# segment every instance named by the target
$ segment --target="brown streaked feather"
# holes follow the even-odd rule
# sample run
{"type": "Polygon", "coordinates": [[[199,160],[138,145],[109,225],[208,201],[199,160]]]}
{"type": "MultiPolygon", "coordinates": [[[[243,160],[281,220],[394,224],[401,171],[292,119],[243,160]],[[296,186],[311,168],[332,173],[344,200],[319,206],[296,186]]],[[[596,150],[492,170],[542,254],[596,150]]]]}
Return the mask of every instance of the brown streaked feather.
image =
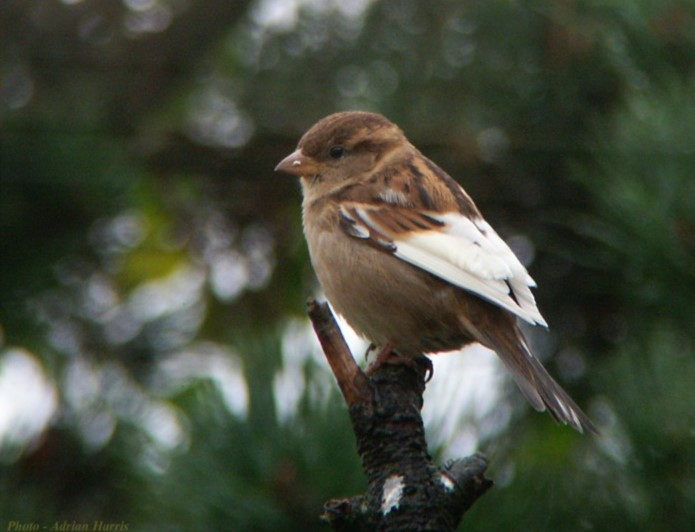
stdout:
{"type": "Polygon", "coordinates": [[[408,170],[411,172],[415,190],[417,191],[418,197],[423,207],[429,210],[434,210],[438,207],[434,202],[432,198],[424,184],[425,180],[423,175],[416,164],[409,162],[407,166],[408,170]]]}
{"type": "Polygon", "coordinates": [[[388,228],[394,233],[405,233],[413,231],[428,230],[435,230],[442,227],[444,223],[422,212],[405,208],[395,208],[391,206],[388,208],[367,209],[371,218],[378,224],[382,224],[388,228]]]}
{"type": "Polygon", "coordinates": [[[422,159],[428,170],[438,178],[438,183],[446,187],[455,200],[460,213],[469,217],[482,217],[479,211],[473,201],[458,183],[434,163],[427,158],[423,157],[422,159]]]}
{"type": "Polygon", "coordinates": [[[391,252],[395,251],[394,239],[408,232],[439,229],[444,225],[441,221],[434,218],[425,213],[415,210],[406,208],[382,207],[359,203],[343,203],[340,208],[341,228],[351,236],[367,241],[374,240],[379,247],[391,252]]]}
{"type": "Polygon", "coordinates": [[[372,172],[364,176],[355,176],[357,183],[351,181],[351,185],[333,191],[332,196],[335,201],[353,201],[367,203],[384,203],[384,191],[388,190],[401,195],[408,200],[399,205],[426,211],[450,212],[457,211],[464,215],[481,217],[480,213],[473,202],[458,184],[441,169],[437,174],[438,179],[425,179],[424,174],[431,174],[427,164],[436,166],[425,158],[413,147],[409,145],[392,152],[390,157],[376,165],[372,172]]]}
{"type": "Polygon", "coordinates": [[[350,236],[355,237],[376,248],[391,253],[397,250],[392,238],[373,226],[365,223],[363,218],[354,206],[352,207],[346,206],[341,208],[339,212],[340,220],[340,227],[350,236]]]}

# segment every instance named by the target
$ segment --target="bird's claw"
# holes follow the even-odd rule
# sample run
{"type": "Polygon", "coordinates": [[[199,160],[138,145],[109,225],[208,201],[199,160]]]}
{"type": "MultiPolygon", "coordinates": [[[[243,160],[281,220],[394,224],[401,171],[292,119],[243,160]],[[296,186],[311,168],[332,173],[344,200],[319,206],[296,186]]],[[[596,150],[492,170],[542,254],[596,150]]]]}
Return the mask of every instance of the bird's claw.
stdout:
{"type": "MultiPolygon", "coordinates": [[[[432,361],[424,355],[415,358],[402,355],[392,350],[392,345],[388,343],[379,350],[379,351],[373,362],[366,368],[366,373],[369,378],[385,363],[394,364],[404,364],[414,369],[419,372],[424,365],[425,373],[425,382],[428,383],[432,378],[434,373],[432,361]]],[[[372,343],[365,354],[366,359],[375,346],[372,343]]]]}

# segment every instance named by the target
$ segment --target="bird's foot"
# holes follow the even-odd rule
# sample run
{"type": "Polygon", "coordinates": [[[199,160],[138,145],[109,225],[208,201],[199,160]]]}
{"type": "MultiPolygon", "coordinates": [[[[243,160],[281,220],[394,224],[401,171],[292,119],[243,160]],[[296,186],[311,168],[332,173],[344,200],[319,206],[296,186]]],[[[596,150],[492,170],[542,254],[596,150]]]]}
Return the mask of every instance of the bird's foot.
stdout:
{"type": "Polygon", "coordinates": [[[376,349],[376,345],[374,343],[370,343],[365,352],[364,357],[366,362],[369,362],[370,354],[370,353],[376,349]]]}
{"type": "Polygon", "coordinates": [[[432,362],[427,356],[423,355],[412,359],[415,364],[419,364],[425,366],[425,383],[429,383],[432,378],[434,374],[434,370],[432,362]]]}
{"type": "MultiPolygon", "coordinates": [[[[422,365],[425,369],[425,383],[429,382],[432,378],[434,373],[433,366],[431,360],[425,356],[419,356],[415,358],[399,354],[393,350],[393,344],[389,342],[381,348],[373,362],[367,368],[366,373],[369,378],[385,363],[392,364],[404,364],[420,372],[422,365]]],[[[374,347],[372,343],[368,349],[365,358],[374,347]]]]}

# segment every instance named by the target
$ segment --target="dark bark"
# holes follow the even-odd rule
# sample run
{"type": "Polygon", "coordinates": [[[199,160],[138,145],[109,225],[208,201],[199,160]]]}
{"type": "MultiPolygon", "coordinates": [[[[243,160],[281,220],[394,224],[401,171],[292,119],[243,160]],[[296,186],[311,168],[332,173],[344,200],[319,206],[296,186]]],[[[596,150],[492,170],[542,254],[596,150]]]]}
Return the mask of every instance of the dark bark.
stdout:
{"type": "Polygon", "coordinates": [[[308,312],[323,349],[346,401],[357,442],[357,447],[368,482],[367,494],[344,499],[329,500],[325,505],[322,518],[337,530],[455,530],[466,510],[492,486],[492,482],[484,477],[488,462],[484,456],[478,454],[451,462],[443,467],[436,466],[429,456],[421,414],[427,371],[427,364],[383,364],[369,379],[354,360],[327,305],[310,301],[308,312]]]}

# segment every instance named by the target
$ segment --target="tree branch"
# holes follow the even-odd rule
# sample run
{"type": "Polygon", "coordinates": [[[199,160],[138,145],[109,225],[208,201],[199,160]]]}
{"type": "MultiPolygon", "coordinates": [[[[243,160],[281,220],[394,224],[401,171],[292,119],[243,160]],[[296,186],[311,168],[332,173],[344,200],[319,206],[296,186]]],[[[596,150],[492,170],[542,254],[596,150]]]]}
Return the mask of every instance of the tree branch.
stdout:
{"type": "Polygon", "coordinates": [[[369,403],[372,398],[371,388],[367,377],[357,364],[348,347],[327,304],[319,304],[314,300],[309,300],[308,305],[308,313],[313,325],[316,334],[331,368],[337,380],[342,393],[348,405],[352,406],[361,403],[369,403]]]}
{"type": "Polygon", "coordinates": [[[454,461],[440,468],[433,463],[428,453],[421,413],[426,371],[426,365],[384,364],[369,379],[354,360],[327,304],[311,300],[308,304],[308,313],[320,342],[348,406],[359,453],[368,482],[367,494],[344,499],[329,500],[325,505],[322,518],[336,530],[430,530],[453,531],[472,504],[493,485],[484,475],[489,461],[481,454],[454,461]]]}

